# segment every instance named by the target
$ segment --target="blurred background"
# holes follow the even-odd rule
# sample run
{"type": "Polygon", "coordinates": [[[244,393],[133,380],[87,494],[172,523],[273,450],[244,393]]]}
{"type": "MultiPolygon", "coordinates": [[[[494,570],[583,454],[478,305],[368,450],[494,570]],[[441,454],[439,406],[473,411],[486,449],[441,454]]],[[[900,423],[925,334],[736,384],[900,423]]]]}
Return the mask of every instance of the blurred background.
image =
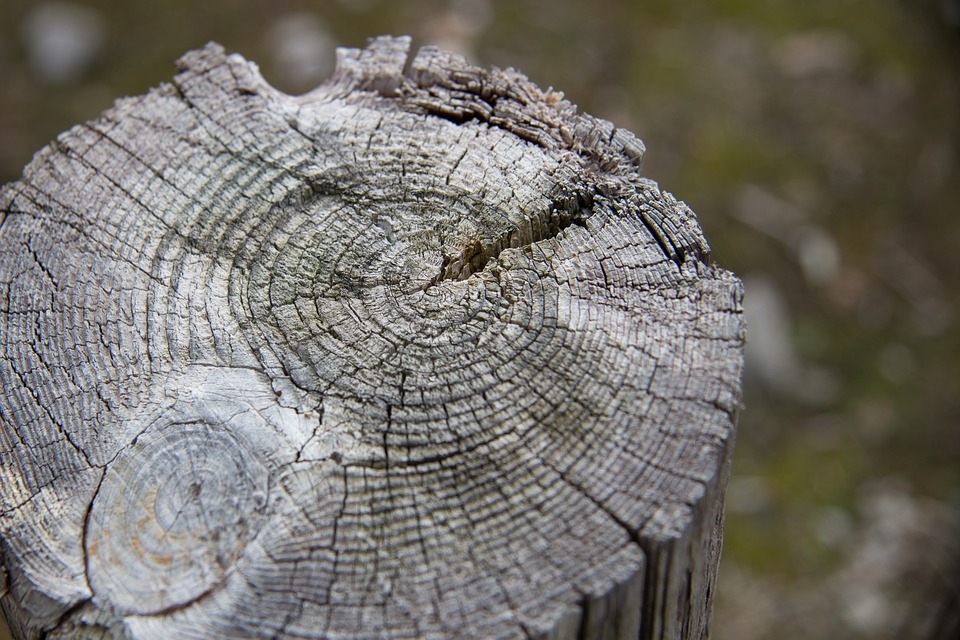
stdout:
{"type": "Polygon", "coordinates": [[[303,1],[166,0],[162,2],[0,0],[0,184],[15,180],[34,152],[74,123],[93,118],[120,96],[140,94],[173,76],[175,59],[212,39],[258,63],[268,82],[289,93],[305,92],[326,78],[333,68],[335,46],[361,47],[374,34],[410,34],[416,45],[435,44],[462,52],[477,64],[518,67],[543,88],[553,86],[586,111],[634,131],[648,146],[644,172],[694,208],[712,245],[714,260],[744,278],[749,332],[745,397],[727,503],[727,528],[714,625],[715,638],[960,638],[960,215],[960,2],[953,0],[718,0],[690,3],[661,0],[351,0],[303,1]]]}

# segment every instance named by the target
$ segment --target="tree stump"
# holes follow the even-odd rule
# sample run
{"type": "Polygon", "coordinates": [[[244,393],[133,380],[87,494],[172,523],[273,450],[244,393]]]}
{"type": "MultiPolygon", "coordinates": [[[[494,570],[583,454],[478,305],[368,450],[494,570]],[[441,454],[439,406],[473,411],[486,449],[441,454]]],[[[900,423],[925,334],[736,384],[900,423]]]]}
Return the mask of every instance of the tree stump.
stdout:
{"type": "Polygon", "coordinates": [[[182,57],[175,79],[57,137],[0,194],[0,456],[0,590],[4,613],[17,637],[86,638],[706,638],[722,534],[722,498],[731,458],[742,368],[741,283],[708,261],[709,248],[691,210],[639,173],[644,147],[631,133],[586,114],[512,70],[480,70],[456,55],[426,47],[407,64],[408,38],[378,38],[364,50],[340,50],[334,77],[307,95],[291,97],[268,86],[253,65],[213,44],[182,57]]]}

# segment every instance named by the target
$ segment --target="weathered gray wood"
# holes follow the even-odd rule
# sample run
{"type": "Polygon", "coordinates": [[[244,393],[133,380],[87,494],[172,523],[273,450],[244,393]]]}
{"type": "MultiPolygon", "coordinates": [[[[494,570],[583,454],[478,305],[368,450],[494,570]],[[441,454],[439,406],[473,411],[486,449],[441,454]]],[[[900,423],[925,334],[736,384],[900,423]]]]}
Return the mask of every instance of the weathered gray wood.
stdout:
{"type": "Polygon", "coordinates": [[[740,283],[708,261],[708,248],[692,211],[639,174],[644,147],[632,134],[577,111],[557,93],[543,92],[516,71],[480,70],[456,56],[427,47],[407,65],[408,39],[380,38],[364,50],[341,50],[334,78],[306,96],[290,97],[267,86],[253,65],[213,44],[183,57],[173,83],[116,104],[96,121],[75,127],[37,154],[20,180],[0,190],[0,457],[0,549],[3,610],[19,637],[248,638],[499,637],[600,638],[707,637],[722,528],[722,504],[739,402],[743,333],[740,283]]]}

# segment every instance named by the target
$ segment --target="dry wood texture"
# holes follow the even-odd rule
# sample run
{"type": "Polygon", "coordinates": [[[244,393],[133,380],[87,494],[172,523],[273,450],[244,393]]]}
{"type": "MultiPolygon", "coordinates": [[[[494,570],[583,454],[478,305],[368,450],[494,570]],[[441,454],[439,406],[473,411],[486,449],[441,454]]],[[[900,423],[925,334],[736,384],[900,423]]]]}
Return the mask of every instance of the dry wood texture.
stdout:
{"type": "Polygon", "coordinates": [[[742,362],[741,284],[708,261],[708,248],[692,211],[638,173],[644,147],[632,134],[586,114],[512,70],[480,70],[456,56],[429,47],[407,62],[407,38],[379,38],[364,50],[341,50],[332,80],[305,96],[286,96],[264,83],[254,65],[213,45],[185,55],[173,83],[116,104],[96,121],[73,128],[37,154],[20,179],[0,191],[0,372],[5,390],[0,405],[0,552],[4,613],[20,637],[244,638],[401,637],[693,638],[707,636],[722,524],[722,496],[731,455],[742,362]]]}

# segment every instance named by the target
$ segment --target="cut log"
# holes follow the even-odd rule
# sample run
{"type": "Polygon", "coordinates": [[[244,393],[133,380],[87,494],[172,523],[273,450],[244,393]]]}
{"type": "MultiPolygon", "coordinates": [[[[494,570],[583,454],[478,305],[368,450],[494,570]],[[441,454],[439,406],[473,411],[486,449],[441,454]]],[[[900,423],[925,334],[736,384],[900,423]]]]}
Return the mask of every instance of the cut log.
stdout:
{"type": "Polygon", "coordinates": [[[97,638],[706,638],[722,535],[722,505],[740,399],[743,335],[740,282],[710,262],[708,246],[692,211],[639,173],[644,145],[629,132],[582,113],[555,91],[543,92],[517,71],[476,68],[457,55],[426,47],[407,64],[408,38],[378,38],[364,50],[341,49],[332,79],[307,95],[290,97],[266,85],[254,65],[214,44],[183,56],[174,79],[143,96],[121,100],[96,120],[69,130],[36,155],[19,180],[0,190],[0,550],[3,611],[17,637],[97,638]]]}

